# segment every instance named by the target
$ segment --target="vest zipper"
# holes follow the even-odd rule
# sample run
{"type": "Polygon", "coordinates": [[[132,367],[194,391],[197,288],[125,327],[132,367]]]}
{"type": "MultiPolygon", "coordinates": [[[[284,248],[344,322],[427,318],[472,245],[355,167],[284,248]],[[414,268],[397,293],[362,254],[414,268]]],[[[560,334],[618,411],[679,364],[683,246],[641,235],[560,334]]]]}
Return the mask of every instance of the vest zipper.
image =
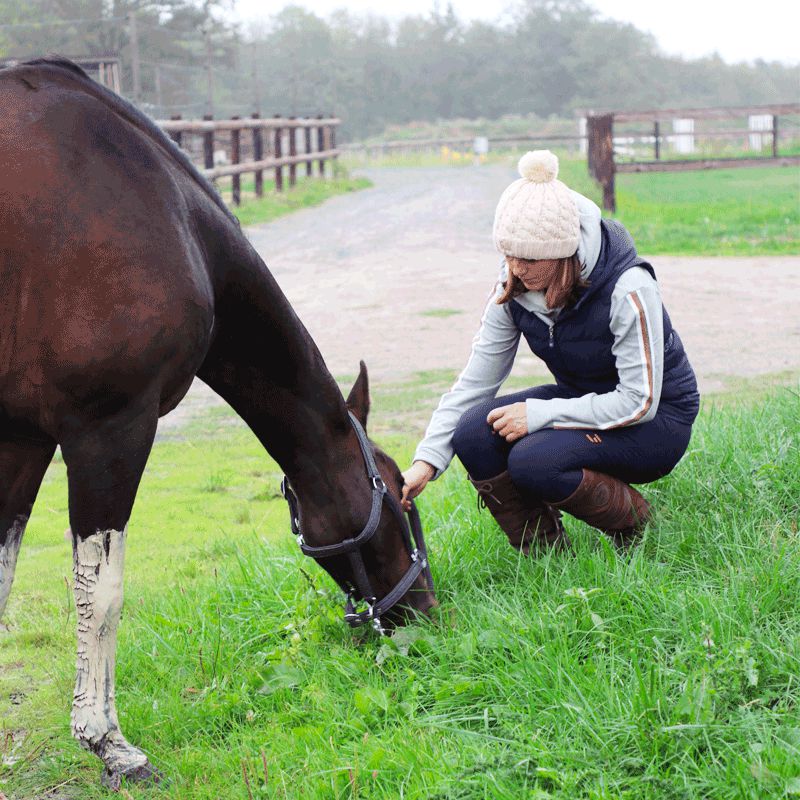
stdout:
{"type": "Polygon", "coordinates": [[[554,324],[549,326],[549,348],[553,348],[554,346],[554,324]]]}

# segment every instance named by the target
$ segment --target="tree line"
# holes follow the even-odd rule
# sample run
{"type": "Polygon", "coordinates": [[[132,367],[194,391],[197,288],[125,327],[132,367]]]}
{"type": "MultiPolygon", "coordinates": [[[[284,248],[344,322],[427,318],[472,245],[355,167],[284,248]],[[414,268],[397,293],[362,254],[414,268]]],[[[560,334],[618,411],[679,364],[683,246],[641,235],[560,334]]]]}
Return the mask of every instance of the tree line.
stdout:
{"type": "Polygon", "coordinates": [[[616,110],[678,106],[741,105],[796,101],[800,84],[800,67],[769,61],[729,64],[718,55],[689,60],[663,54],[653,37],[626,23],[606,19],[584,0],[521,0],[496,22],[464,21],[448,6],[393,21],[376,14],[355,14],[342,10],[323,18],[297,5],[289,5],[256,25],[236,26],[225,16],[226,0],[27,0],[0,0],[0,57],[38,55],[49,52],[92,55],[117,53],[122,57],[124,93],[132,87],[130,14],[135,14],[142,106],[156,117],[179,112],[192,117],[211,110],[217,116],[253,113],[297,115],[334,112],[343,119],[342,137],[356,139],[381,133],[388,125],[456,118],[499,118],[507,114],[570,117],[579,109],[616,110]]]}

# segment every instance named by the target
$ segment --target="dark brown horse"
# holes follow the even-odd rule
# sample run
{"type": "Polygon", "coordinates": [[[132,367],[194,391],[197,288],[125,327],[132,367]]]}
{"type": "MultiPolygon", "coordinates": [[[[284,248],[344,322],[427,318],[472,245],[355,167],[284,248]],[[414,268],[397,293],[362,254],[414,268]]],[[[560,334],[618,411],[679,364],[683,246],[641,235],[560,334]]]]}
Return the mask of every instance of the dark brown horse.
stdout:
{"type": "MultiPolygon", "coordinates": [[[[143,753],[127,742],[118,726],[114,695],[116,632],[122,601],[122,570],[127,524],[160,417],[178,405],[197,374],[232,406],[284,470],[293,491],[304,540],[311,549],[353,538],[373,516],[375,480],[368,479],[364,457],[348,409],[366,426],[369,398],[364,365],[346,403],[315,345],[276,282],[216,193],[161,131],[128,103],[96,84],[68,60],[47,59],[0,71],[0,288],[0,616],[7,601],[23,531],[46,468],[59,444],[67,468],[78,621],[78,659],[71,729],[81,744],[104,760],[104,782],[118,786],[121,776],[140,780],[156,774],[143,753]]],[[[392,592],[412,567],[405,534],[395,514],[381,513],[373,537],[359,550],[364,569],[353,575],[353,559],[339,554],[321,561],[341,585],[359,587],[367,579],[377,597],[392,592]]],[[[406,609],[426,612],[435,600],[424,574],[418,572],[403,599],[406,609]]],[[[398,501],[403,481],[395,462],[373,448],[388,499],[398,501]]],[[[395,607],[384,619],[396,624],[404,617],[395,607]]]]}

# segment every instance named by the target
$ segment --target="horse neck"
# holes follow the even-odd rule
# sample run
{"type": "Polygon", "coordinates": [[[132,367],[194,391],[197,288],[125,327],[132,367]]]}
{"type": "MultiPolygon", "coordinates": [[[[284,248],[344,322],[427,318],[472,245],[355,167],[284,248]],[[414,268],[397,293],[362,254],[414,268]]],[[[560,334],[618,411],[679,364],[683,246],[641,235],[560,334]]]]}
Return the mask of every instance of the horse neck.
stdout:
{"type": "Polygon", "coordinates": [[[287,475],[305,514],[327,519],[352,529],[369,511],[369,492],[352,491],[352,486],[368,487],[361,452],[341,393],[315,343],[262,260],[240,235],[234,241],[234,257],[231,261],[229,248],[216,285],[215,331],[209,353],[198,375],[234,407],[287,475]],[[333,502],[346,496],[348,503],[333,502]]]}

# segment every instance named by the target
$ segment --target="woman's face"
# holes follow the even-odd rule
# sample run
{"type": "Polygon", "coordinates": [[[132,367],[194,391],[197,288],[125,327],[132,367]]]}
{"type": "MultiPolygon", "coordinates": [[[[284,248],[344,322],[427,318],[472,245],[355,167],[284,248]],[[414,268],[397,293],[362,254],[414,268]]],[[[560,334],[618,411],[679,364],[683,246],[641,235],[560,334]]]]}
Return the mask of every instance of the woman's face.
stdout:
{"type": "Polygon", "coordinates": [[[553,282],[562,259],[521,259],[507,255],[506,262],[511,273],[516,277],[521,280],[528,291],[545,291],[553,282]]]}

